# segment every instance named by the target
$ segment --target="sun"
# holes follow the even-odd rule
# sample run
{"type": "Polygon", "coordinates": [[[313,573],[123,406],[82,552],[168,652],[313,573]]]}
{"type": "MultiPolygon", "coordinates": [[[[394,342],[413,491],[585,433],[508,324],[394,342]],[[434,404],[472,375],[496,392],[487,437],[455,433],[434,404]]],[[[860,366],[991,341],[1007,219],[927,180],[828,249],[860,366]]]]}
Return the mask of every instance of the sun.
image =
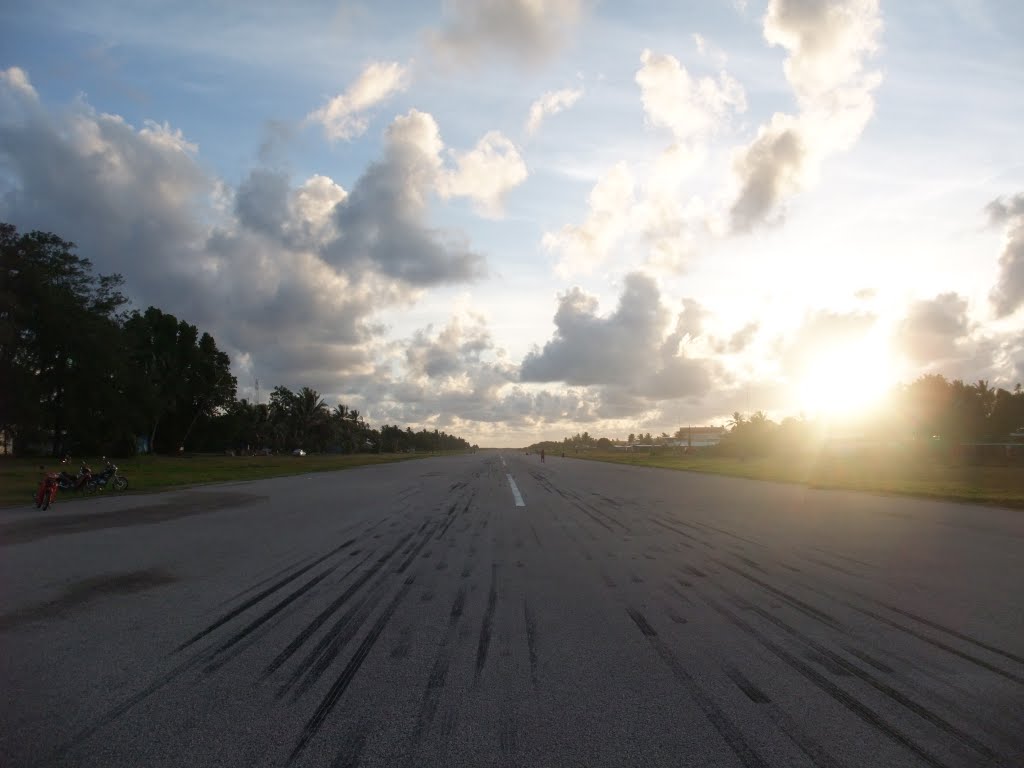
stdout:
{"type": "Polygon", "coordinates": [[[828,418],[856,417],[865,413],[880,402],[896,382],[896,367],[887,347],[880,339],[869,336],[861,339],[840,342],[826,350],[820,350],[797,381],[795,394],[796,406],[809,415],[828,418]]]}

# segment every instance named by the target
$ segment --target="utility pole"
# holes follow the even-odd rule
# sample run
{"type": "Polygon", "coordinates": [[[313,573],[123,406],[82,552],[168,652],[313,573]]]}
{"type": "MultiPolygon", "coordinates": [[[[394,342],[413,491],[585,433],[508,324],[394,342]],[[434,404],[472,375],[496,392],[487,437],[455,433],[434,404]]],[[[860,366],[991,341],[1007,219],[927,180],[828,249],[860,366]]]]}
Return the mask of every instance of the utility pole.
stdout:
{"type": "Polygon", "coordinates": [[[260,388],[259,379],[255,377],[255,398],[257,407],[260,403],[260,388]]]}

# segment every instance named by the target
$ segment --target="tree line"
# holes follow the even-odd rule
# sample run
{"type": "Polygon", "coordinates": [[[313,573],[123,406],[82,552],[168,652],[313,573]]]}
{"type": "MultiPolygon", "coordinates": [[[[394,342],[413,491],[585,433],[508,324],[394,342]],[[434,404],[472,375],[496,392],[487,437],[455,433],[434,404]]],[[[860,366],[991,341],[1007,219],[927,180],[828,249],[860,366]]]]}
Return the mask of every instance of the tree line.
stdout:
{"type": "Polygon", "coordinates": [[[127,456],[140,448],[157,452],[293,450],[345,452],[427,450],[463,450],[472,447],[464,439],[435,430],[415,432],[392,425],[374,430],[356,410],[340,404],[331,409],[317,391],[305,386],[296,393],[282,386],[274,388],[266,405],[237,398],[237,384],[229,359],[210,334],[158,308],[129,309],[121,275],[96,275],[89,259],[76,255],[74,244],[47,232],[19,233],[12,224],[0,224],[0,452],[24,454],[104,453],[127,456]]]}
{"type": "MultiPolygon", "coordinates": [[[[1024,442],[1024,392],[1018,383],[1011,390],[992,386],[985,380],[967,383],[960,379],[950,380],[939,374],[927,374],[906,385],[897,386],[882,403],[868,414],[843,426],[842,433],[878,443],[901,443],[915,444],[939,452],[958,445],[1024,442]]],[[[828,425],[819,420],[802,417],[787,417],[776,423],[763,410],[748,415],[736,411],[724,427],[721,442],[702,451],[729,456],[751,456],[794,452],[820,442],[828,431],[828,425]]],[[[687,427],[680,427],[674,434],[630,433],[625,441],[591,436],[587,431],[559,441],[542,441],[527,447],[530,451],[566,452],[626,445],[662,446],[687,438],[687,427]]]]}

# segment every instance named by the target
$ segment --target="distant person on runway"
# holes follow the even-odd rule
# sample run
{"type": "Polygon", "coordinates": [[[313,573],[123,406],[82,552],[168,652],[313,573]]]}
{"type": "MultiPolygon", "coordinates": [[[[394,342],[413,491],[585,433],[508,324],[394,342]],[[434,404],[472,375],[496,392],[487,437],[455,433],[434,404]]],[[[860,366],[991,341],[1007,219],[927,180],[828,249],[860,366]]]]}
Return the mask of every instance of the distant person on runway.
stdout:
{"type": "Polygon", "coordinates": [[[543,448],[542,448],[540,454],[542,463],[543,462],[545,462],[545,452],[543,448]]]}

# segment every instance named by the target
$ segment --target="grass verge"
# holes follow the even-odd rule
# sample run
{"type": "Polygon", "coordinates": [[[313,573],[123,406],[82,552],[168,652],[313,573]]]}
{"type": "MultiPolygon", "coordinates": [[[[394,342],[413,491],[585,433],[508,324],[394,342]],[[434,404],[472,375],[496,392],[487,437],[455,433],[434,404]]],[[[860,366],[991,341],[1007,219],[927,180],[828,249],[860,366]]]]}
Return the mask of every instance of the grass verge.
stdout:
{"type": "MultiPolygon", "coordinates": [[[[313,455],[295,457],[288,455],[252,456],[197,455],[189,457],[147,456],[116,460],[120,473],[129,479],[129,493],[157,491],[215,482],[250,480],[315,472],[334,471],[369,465],[417,459],[439,454],[393,454],[313,455]]],[[[52,471],[59,465],[54,459],[4,458],[0,460],[0,506],[19,506],[28,504],[41,479],[40,464],[52,471]]],[[[62,491],[57,498],[61,502],[85,496],[62,491]]],[[[104,468],[101,460],[89,458],[87,462],[95,472],[104,468]]],[[[69,471],[78,472],[77,460],[69,471]]]]}
{"type": "Polygon", "coordinates": [[[826,457],[808,454],[782,457],[762,457],[743,460],[729,457],[661,453],[645,454],[589,452],[578,457],[609,462],[708,473],[753,479],[802,484],[821,489],[839,489],[1024,508],[1024,469],[1011,466],[972,466],[901,457],[855,458],[826,457]]]}

